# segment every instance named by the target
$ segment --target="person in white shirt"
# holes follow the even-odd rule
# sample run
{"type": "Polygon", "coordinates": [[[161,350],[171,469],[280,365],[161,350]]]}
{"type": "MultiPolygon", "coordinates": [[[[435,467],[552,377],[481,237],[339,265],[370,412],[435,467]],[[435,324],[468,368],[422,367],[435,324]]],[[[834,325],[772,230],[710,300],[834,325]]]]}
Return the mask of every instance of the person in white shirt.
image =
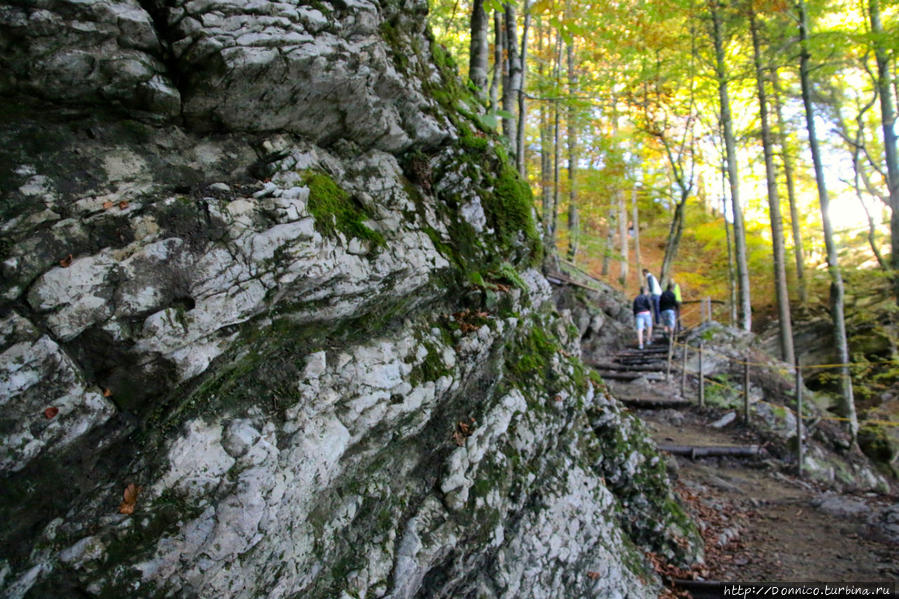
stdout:
{"type": "Polygon", "coordinates": [[[645,267],[642,271],[646,281],[646,288],[651,297],[654,323],[658,325],[660,321],[660,313],[659,304],[662,291],[660,284],[657,280],[645,267]]]}

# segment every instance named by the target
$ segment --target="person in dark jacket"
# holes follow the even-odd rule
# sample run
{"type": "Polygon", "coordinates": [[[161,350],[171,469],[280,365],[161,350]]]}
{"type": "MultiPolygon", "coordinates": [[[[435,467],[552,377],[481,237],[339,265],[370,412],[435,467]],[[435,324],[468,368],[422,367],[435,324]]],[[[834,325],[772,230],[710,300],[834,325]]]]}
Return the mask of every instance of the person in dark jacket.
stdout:
{"type": "Polygon", "coordinates": [[[673,288],[672,284],[669,283],[665,291],[661,294],[659,302],[660,306],[660,310],[661,322],[667,335],[671,335],[675,331],[676,323],[676,313],[678,303],[673,288]]]}
{"type": "Polygon", "coordinates": [[[638,342],[640,350],[644,348],[643,334],[643,330],[647,328],[647,344],[651,343],[652,337],[653,320],[652,311],[652,302],[650,296],[646,294],[644,287],[640,287],[640,292],[635,298],[633,302],[633,312],[635,317],[638,342]]]}

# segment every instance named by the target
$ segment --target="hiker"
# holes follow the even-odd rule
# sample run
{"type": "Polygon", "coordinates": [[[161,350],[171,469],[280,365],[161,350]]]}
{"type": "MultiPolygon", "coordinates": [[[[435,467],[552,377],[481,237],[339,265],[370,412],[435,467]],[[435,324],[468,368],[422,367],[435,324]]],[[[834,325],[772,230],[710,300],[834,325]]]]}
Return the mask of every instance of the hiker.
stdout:
{"type": "Polygon", "coordinates": [[[675,307],[676,317],[676,332],[682,331],[681,314],[681,310],[682,298],[680,285],[673,279],[671,279],[671,284],[673,284],[673,292],[675,297],[676,309],[675,307]]]}
{"type": "Polygon", "coordinates": [[[676,329],[676,313],[677,305],[676,296],[673,290],[673,285],[669,282],[665,291],[661,294],[659,302],[661,322],[664,327],[665,333],[670,337],[676,329]]]}
{"type": "Polygon", "coordinates": [[[635,298],[633,302],[633,312],[635,317],[638,342],[640,350],[644,349],[643,334],[643,330],[647,328],[647,344],[652,343],[652,331],[653,327],[651,298],[647,295],[644,287],[641,287],[639,293],[635,298]]]}
{"type": "Polygon", "coordinates": [[[657,326],[659,323],[660,317],[659,302],[662,291],[661,287],[657,280],[649,271],[650,270],[644,268],[642,271],[646,281],[646,288],[650,295],[652,305],[653,321],[657,326]]]}

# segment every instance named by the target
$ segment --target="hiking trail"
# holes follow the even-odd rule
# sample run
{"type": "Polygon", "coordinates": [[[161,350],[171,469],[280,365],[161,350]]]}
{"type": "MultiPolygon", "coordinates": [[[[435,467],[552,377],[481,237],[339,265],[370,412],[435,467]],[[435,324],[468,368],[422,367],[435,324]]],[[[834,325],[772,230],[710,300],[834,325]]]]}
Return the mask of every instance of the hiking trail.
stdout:
{"type": "Polygon", "coordinates": [[[694,384],[687,385],[685,398],[680,395],[680,369],[674,364],[666,382],[667,342],[658,336],[644,350],[626,349],[590,363],[607,383],[612,394],[639,416],[661,449],[671,446],[733,448],[747,456],[690,457],[690,453],[670,457],[669,465],[677,491],[699,524],[706,542],[706,563],[676,576],[724,582],[874,582],[899,580],[899,545],[890,541],[870,523],[873,514],[896,502],[896,498],[872,493],[841,493],[797,478],[794,464],[789,466],[767,455],[764,439],[736,413],[698,405],[694,384]]]}

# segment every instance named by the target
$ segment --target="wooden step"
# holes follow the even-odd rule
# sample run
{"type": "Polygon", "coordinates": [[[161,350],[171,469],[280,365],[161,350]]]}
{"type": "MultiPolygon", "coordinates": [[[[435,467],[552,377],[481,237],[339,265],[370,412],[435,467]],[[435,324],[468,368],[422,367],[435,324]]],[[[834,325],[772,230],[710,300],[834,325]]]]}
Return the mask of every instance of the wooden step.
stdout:
{"type": "Polygon", "coordinates": [[[758,456],[761,450],[760,445],[728,446],[696,446],[686,445],[658,444],[658,449],[675,455],[680,455],[690,457],[694,459],[698,457],[720,457],[724,456],[739,457],[751,457],[758,456]]]}
{"type": "Polygon", "coordinates": [[[590,362],[589,365],[595,369],[619,371],[624,372],[661,372],[665,370],[663,366],[661,369],[658,365],[652,365],[647,363],[633,364],[620,364],[601,362],[590,362]]]}
{"type": "Polygon", "coordinates": [[[635,372],[627,372],[607,370],[594,369],[602,378],[610,380],[631,381],[641,378],[651,381],[660,381],[665,379],[664,373],[656,371],[657,372],[645,372],[641,373],[635,372]]]}
{"type": "Polygon", "coordinates": [[[629,397],[615,397],[622,403],[631,408],[640,409],[678,409],[685,408],[691,405],[691,401],[676,399],[647,398],[629,397]]]}

